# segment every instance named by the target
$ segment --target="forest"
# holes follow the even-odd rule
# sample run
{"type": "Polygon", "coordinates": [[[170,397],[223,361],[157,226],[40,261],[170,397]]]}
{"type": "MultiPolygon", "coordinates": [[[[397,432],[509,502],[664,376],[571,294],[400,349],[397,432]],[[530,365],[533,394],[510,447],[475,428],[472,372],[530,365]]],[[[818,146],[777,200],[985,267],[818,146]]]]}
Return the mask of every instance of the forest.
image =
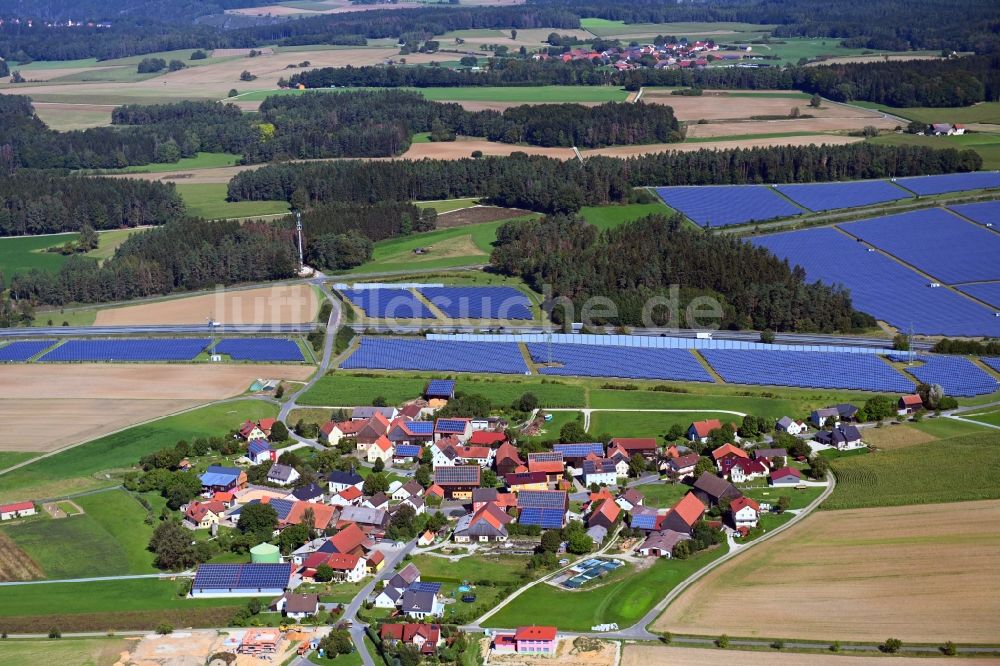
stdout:
{"type": "Polygon", "coordinates": [[[78,256],[70,257],[56,273],[35,269],[12,277],[9,287],[11,299],[50,305],[119,301],[186,290],[193,290],[244,282],[260,282],[295,277],[298,267],[293,234],[290,228],[262,222],[210,221],[187,219],[133,234],[119,247],[114,256],[100,264],[90,259],[78,256]]]}
{"type": "MultiPolygon", "coordinates": [[[[520,222],[509,222],[500,227],[489,265],[504,275],[520,277],[540,293],[546,285],[554,297],[572,300],[577,318],[585,301],[597,295],[613,301],[619,316],[591,323],[634,326],[643,325],[643,307],[651,297],[670,297],[670,286],[679,286],[677,306],[682,313],[695,297],[714,297],[721,305],[721,321],[713,322],[724,328],[808,332],[846,332],[876,325],[871,317],[854,311],[847,291],[805,281],[805,271],[775,257],[772,253],[729,236],[706,234],[685,225],[681,216],[653,215],[601,232],[581,218],[561,215],[520,222]]],[[[690,322],[670,321],[671,307],[652,309],[653,326],[692,327],[690,322]]],[[[568,318],[563,306],[555,304],[552,317],[559,323],[568,318]]]]}
{"type": "Polygon", "coordinates": [[[921,60],[779,68],[642,69],[622,72],[597,66],[588,61],[563,62],[559,61],[540,62],[514,59],[494,59],[486,72],[422,66],[406,67],[362,67],[322,68],[295,73],[286,82],[292,86],[302,84],[308,88],[349,87],[452,87],[562,85],[613,85],[636,91],[643,86],[683,86],[711,89],[768,89],[800,90],[821,95],[835,101],[863,100],[895,106],[966,106],[980,101],[1000,101],[1000,52],[991,56],[975,56],[936,61],[921,60]]]}
{"type": "Polygon", "coordinates": [[[971,171],[981,168],[982,158],[973,151],[939,150],[915,146],[888,146],[858,143],[840,146],[779,147],[663,153],[629,158],[590,157],[583,163],[515,153],[508,157],[487,157],[478,159],[371,162],[350,161],[296,164],[276,164],[242,172],[230,181],[228,192],[231,200],[291,200],[293,193],[301,201],[316,203],[431,200],[480,196],[495,204],[549,213],[575,212],[582,206],[628,201],[635,196],[634,187],[648,186],[828,181],[971,171]]]}

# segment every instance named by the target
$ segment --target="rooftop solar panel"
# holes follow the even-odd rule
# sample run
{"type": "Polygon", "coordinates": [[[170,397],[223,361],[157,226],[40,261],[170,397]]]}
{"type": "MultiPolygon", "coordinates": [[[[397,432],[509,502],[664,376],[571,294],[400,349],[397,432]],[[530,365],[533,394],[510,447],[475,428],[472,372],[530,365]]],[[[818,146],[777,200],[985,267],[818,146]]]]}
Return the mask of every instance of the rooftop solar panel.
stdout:
{"type": "Polygon", "coordinates": [[[564,522],[565,516],[563,510],[552,509],[528,508],[521,511],[518,519],[518,523],[524,525],[537,525],[542,528],[547,529],[556,529],[561,528],[564,522]]]}
{"type": "Polygon", "coordinates": [[[434,422],[430,421],[415,421],[407,423],[407,427],[412,433],[422,435],[432,435],[434,431],[434,422]]]}
{"type": "Polygon", "coordinates": [[[288,584],[291,573],[291,565],[287,563],[247,563],[243,564],[199,564],[193,585],[195,590],[217,590],[224,591],[238,589],[284,589],[288,584]]]}
{"type": "Polygon", "coordinates": [[[452,394],[454,390],[456,382],[453,380],[431,380],[428,384],[425,393],[429,395],[439,396],[452,394]]]}
{"type": "Polygon", "coordinates": [[[637,513],[632,516],[632,520],[630,525],[632,528],[643,529],[655,529],[658,515],[650,513],[637,513]]]}
{"type": "Polygon", "coordinates": [[[411,457],[420,454],[422,448],[418,445],[399,445],[395,447],[395,455],[401,457],[411,457]]]}
{"type": "Polygon", "coordinates": [[[527,459],[540,462],[562,462],[564,458],[563,454],[558,451],[547,452],[529,453],[527,459]]]}
{"type": "Polygon", "coordinates": [[[438,593],[442,587],[442,583],[438,582],[433,582],[419,581],[411,584],[408,589],[415,592],[423,592],[438,593]]]}
{"type": "Polygon", "coordinates": [[[604,448],[603,443],[578,443],[558,444],[554,445],[554,450],[563,454],[564,457],[577,458],[583,458],[592,453],[599,456],[604,456],[604,448]]]}
{"type": "Polygon", "coordinates": [[[434,477],[435,483],[442,484],[478,484],[480,479],[480,467],[477,465],[461,465],[463,466],[445,467],[434,467],[434,477]]]}
{"type": "Polygon", "coordinates": [[[435,426],[436,431],[445,432],[463,433],[468,425],[468,421],[459,419],[438,419],[435,426]]]}
{"type": "Polygon", "coordinates": [[[567,499],[566,492],[559,491],[523,490],[518,493],[517,498],[517,506],[522,509],[531,508],[551,509],[561,511],[565,510],[567,499]]]}

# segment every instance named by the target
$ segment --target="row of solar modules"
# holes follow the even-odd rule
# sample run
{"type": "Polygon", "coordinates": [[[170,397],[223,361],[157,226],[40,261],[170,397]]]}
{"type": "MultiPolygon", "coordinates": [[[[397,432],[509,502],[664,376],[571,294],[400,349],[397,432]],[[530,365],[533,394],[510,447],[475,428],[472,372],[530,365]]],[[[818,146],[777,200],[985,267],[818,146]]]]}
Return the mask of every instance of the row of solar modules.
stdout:
{"type": "Polygon", "coordinates": [[[243,564],[203,564],[198,567],[192,587],[196,591],[221,591],[254,589],[267,590],[283,589],[287,587],[291,574],[291,563],[245,563],[243,564]]]}
{"type": "Polygon", "coordinates": [[[755,185],[678,186],[656,188],[657,193],[667,205],[679,211],[699,225],[712,227],[736,225],[794,216],[811,211],[819,212],[868,206],[915,197],[1000,187],[1000,172],[975,172],[899,178],[891,181],[879,180],[797,184],[755,185]]]}
{"type": "MultiPolygon", "coordinates": [[[[739,384],[856,390],[901,393],[913,392],[915,384],[874,354],[804,351],[707,349],[699,351],[711,367],[728,383],[739,384]]],[[[345,369],[367,369],[524,374],[527,368],[516,343],[449,342],[440,340],[375,338],[362,338],[360,348],[343,364],[345,369]]],[[[529,342],[527,346],[534,363],[561,363],[562,367],[541,367],[540,373],[550,374],[678,381],[713,381],[711,374],[689,350],[560,344],[551,346],[529,342]]],[[[949,395],[979,395],[1000,389],[994,380],[966,358],[933,356],[927,366],[915,368],[914,375],[921,380],[941,384],[949,395]],[[938,365],[953,368],[954,372],[931,373],[938,365]]]]}
{"type": "MultiPolygon", "coordinates": [[[[418,292],[451,319],[479,319],[532,320],[531,303],[524,293],[512,287],[443,287],[429,286],[420,288],[418,292]]],[[[435,315],[413,291],[401,288],[385,288],[367,289],[341,289],[342,294],[369,317],[407,319],[436,319],[435,315]]]]}
{"type": "MultiPolygon", "coordinates": [[[[69,340],[49,351],[38,358],[38,362],[101,362],[130,361],[136,362],[179,361],[190,361],[210,348],[213,339],[197,338],[171,338],[149,339],[118,338],[114,339],[89,339],[69,340]]],[[[221,340],[214,348],[215,353],[228,355],[235,360],[258,361],[304,361],[302,353],[296,342],[286,339],[249,338],[221,340]]],[[[12,342],[0,348],[0,362],[26,362],[55,344],[56,340],[27,340],[12,342]]]]}

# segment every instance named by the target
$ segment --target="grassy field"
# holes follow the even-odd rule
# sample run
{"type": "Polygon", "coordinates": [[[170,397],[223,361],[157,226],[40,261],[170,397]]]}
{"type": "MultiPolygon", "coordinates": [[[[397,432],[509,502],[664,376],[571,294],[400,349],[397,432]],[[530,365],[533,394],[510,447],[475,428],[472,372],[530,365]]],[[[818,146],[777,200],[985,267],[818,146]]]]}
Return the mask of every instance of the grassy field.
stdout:
{"type": "Polygon", "coordinates": [[[559,629],[570,631],[586,631],[596,624],[616,622],[622,629],[636,622],[681,581],[710,561],[724,554],[728,549],[723,546],[686,560],[659,559],[650,566],[606,585],[585,591],[571,591],[547,585],[537,585],[519,596],[485,622],[490,627],[513,627],[533,623],[555,624],[559,629]]]}
{"type": "Polygon", "coordinates": [[[936,108],[914,107],[892,107],[872,102],[856,101],[851,104],[868,108],[878,109],[911,120],[917,120],[927,123],[946,122],[963,124],[975,123],[1000,124],[1000,102],[986,102],[966,107],[946,107],[936,108]]]}
{"type": "MultiPolygon", "coordinates": [[[[556,86],[518,87],[479,87],[457,88],[445,87],[403,88],[399,89],[420,92],[426,98],[433,101],[470,101],[532,103],[605,102],[612,101],[625,101],[629,93],[620,88],[609,86],[556,86]]],[[[245,93],[237,97],[241,101],[260,101],[274,95],[294,95],[318,91],[289,89],[287,90],[262,90],[245,93]]]]}
{"type": "Polygon", "coordinates": [[[1000,467],[1000,432],[984,432],[978,434],[964,435],[893,450],[836,459],[831,464],[839,482],[833,494],[823,505],[823,509],[842,509],[980,500],[1000,498],[1000,486],[996,483],[993,472],[1000,467]]]}
{"type": "Polygon", "coordinates": [[[962,417],[982,423],[1000,427],[1000,408],[994,408],[967,414],[962,417]]]}
{"type": "Polygon", "coordinates": [[[984,169],[1000,169],[1000,134],[986,133],[971,133],[959,136],[948,136],[940,137],[905,134],[891,134],[869,139],[871,142],[884,145],[915,145],[939,148],[972,149],[982,156],[984,169]]]}
{"type": "Polygon", "coordinates": [[[517,583],[522,580],[526,567],[528,558],[523,556],[514,556],[494,557],[473,555],[454,561],[428,555],[416,555],[411,559],[420,571],[422,581],[453,583],[473,582],[487,578],[499,584],[517,583]]]}
{"type": "Polygon", "coordinates": [[[415,205],[421,208],[434,208],[439,214],[473,206],[478,203],[478,199],[474,198],[466,199],[451,199],[449,200],[414,202],[415,205]]]}
{"type": "Polygon", "coordinates": [[[248,201],[232,202],[226,201],[227,193],[227,183],[211,183],[185,184],[176,185],[178,191],[191,214],[209,219],[228,218],[238,218],[287,213],[289,209],[289,203],[281,201],[248,201]]]}
{"type": "Polygon", "coordinates": [[[729,419],[739,422],[741,417],[715,413],[694,411],[678,413],[622,412],[592,412],[589,431],[594,434],[610,433],[617,437],[655,437],[662,436],[675,424],[679,424],[686,428],[692,421],[716,418],[723,420],[729,419]]]}
{"type": "Polygon", "coordinates": [[[765,486],[754,488],[740,488],[744,495],[760,502],[766,502],[776,506],[780,497],[789,497],[789,508],[793,510],[805,508],[822,493],[823,488],[814,486],[800,490],[793,488],[778,488],[765,486]]]}
{"type": "Polygon", "coordinates": [[[215,404],[127,429],[59,453],[0,477],[0,501],[63,496],[75,492],[116,485],[121,481],[113,474],[106,478],[106,473],[132,466],[141,456],[179,441],[201,436],[224,435],[245,420],[276,416],[276,407],[259,401],[247,400],[215,404]]]}
{"type": "Polygon", "coordinates": [[[4,528],[7,534],[32,559],[40,565],[48,578],[61,579],[132,574],[154,573],[152,553],[146,550],[153,528],[143,523],[146,513],[137,501],[123,491],[115,490],[79,498],[75,501],[86,513],[53,520],[47,516],[4,528]],[[73,556],[67,557],[67,544],[72,544],[73,556]]]}
{"type": "Polygon", "coordinates": [[[715,38],[720,41],[755,38],[771,30],[775,26],[733,22],[708,23],[704,22],[685,22],[626,24],[622,21],[594,18],[582,18],[581,27],[599,37],[623,37],[621,38],[663,35],[671,35],[691,37],[708,36],[722,32],[726,34],[719,34],[715,38]]]}
{"type": "Polygon", "coordinates": [[[636,490],[644,495],[644,505],[659,508],[667,508],[673,505],[687,493],[690,488],[682,483],[655,483],[645,484],[635,487],[636,490]]]}
{"type": "Polygon", "coordinates": [[[45,640],[28,639],[22,640],[11,639],[5,640],[0,650],[0,666],[22,666],[26,664],[52,663],[64,666],[110,666],[118,661],[122,652],[127,651],[132,643],[124,638],[103,637],[103,638],[45,640]]]}
{"type": "Polygon", "coordinates": [[[200,152],[194,157],[181,159],[177,162],[171,163],[152,164],[139,166],[132,166],[110,172],[112,173],[149,173],[170,172],[189,169],[198,169],[233,166],[239,162],[240,156],[235,154],[223,153],[200,152]]]}
{"type": "Polygon", "coordinates": [[[25,452],[11,452],[5,451],[0,453],[0,470],[2,470],[19,463],[37,456],[37,453],[25,452]]]}
{"type": "Polygon", "coordinates": [[[667,214],[673,211],[661,202],[647,204],[634,204],[615,206],[591,206],[582,208],[580,214],[586,221],[602,230],[615,227],[626,222],[635,220],[654,213],[667,214]]]}
{"type": "MultiPolygon", "coordinates": [[[[0,238],[0,274],[8,285],[12,274],[25,272],[31,269],[38,269],[55,272],[65,263],[67,257],[59,253],[44,251],[49,248],[62,246],[68,242],[75,242],[78,238],[77,232],[51,235],[6,237],[0,238]]],[[[99,232],[100,243],[98,248],[82,255],[100,260],[110,257],[126,238],[137,231],[136,229],[122,229],[99,232]]]]}

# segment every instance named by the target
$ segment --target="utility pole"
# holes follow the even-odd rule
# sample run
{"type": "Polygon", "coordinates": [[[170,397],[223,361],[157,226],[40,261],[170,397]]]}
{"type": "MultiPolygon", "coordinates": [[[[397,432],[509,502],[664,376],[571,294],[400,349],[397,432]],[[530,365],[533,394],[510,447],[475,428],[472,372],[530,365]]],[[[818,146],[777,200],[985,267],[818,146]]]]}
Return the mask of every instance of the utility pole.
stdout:
{"type": "Polygon", "coordinates": [[[297,235],[298,253],[300,272],[304,271],[303,241],[302,243],[302,232],[301,211],[296,210],[295,214],[296,220],[296,229],[297,235]]]}

